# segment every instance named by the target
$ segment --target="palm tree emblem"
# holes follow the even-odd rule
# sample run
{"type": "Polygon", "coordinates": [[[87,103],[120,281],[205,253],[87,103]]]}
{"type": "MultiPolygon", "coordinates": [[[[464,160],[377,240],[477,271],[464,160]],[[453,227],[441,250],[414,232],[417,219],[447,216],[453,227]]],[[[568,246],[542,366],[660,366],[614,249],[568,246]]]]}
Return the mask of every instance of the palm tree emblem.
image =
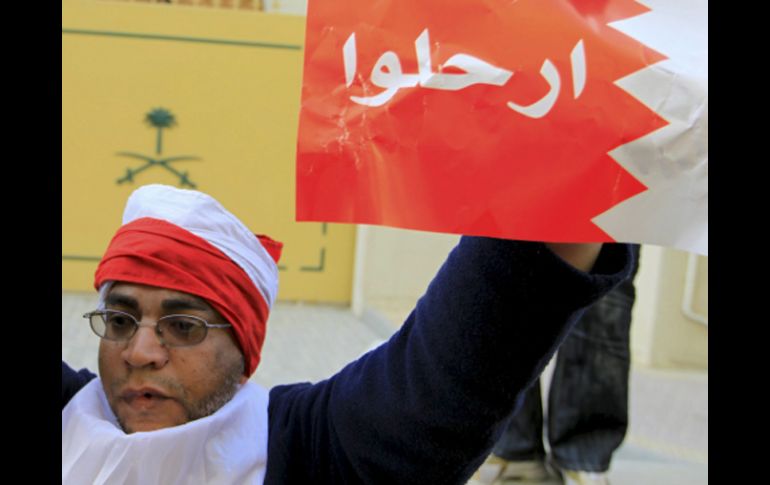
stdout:
{"type": "Polygon", "coordinates": [[[191,188],[196,188],[196,184],[189,179],[189,173],[186,171],[181,172],[170,165],[171,162],[187,161],[192,160],[199,160],[199,157],[185,155],[161,158],[163,143],[163,129],[171,129],[177,124],[175,116],[168,110],[164,108],[155,108],[146,114],[144,121],[149,125],[157,130],[156,135],[156,144],[155,157],[153,157],[131,152],[117,152],[117,155],[140,159],[146,163],[136,168],[127,168],[126,174],[117,180],[117,184],[128,183],[133,183],[135,175],[153,166],[158,166],[172,173],[178,177],[180,186],[187,186],[191,188]]]}

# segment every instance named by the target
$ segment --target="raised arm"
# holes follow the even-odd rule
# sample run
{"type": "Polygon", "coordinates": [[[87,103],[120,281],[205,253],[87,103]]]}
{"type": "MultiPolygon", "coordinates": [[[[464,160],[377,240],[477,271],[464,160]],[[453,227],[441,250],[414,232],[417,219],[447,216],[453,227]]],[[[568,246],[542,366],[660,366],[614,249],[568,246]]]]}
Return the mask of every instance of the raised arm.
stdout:
{"type": "Polygon", "coordinates": [[[467,237],[455,248],[402,328],[384,345],[359,359],[330,379],[315,385],[283,386],[272,390],[270,406],[270,445],[266,483],[462,484],[473,473],[497,438],[502,423],[514,406],[517,398],[540,373],[582,310],[622,280],[629,272],[631,255],[626,245],[609,245],[599,254],[599,246],[556,246],[552,252],[545,244],[467,237]],[[571,265],[593,269],[589,274],[571,265]]]}

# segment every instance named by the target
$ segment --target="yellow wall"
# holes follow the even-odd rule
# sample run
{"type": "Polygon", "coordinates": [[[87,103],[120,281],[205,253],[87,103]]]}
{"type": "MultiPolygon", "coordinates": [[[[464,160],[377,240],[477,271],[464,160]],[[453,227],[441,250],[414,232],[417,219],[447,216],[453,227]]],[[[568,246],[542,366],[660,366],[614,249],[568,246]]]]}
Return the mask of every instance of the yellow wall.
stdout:
{"type": "Polygon", "coordinates": [[[215,9],[182,8],[178,6],[77,0],[62,0],[62,289],[89,290],[97,262],[118,225],[126,198],[138,186],[151,183],[181,184],[183,179],[156,164],[133,176],[133,182],[117,183],[128,171],[145,165],[147,161],[118,153],[127,152],[156,160],[167,157],[194,156],[199,159],[168,163],[174,169],[188,172],[187,179],[199,189],[212,194],[256,232],[265,233],[285,243],[279,298],[286,300],[348,302],[350,297],[355,234],[353,225],[294,223],[294,162],[301,81],[304,32],[304,17],[215,9]],[[157,153],[157,129],[144,122],[146,114],[160,107],[174,115],[177,125],[162,130],[162,152],[157,153]]]}

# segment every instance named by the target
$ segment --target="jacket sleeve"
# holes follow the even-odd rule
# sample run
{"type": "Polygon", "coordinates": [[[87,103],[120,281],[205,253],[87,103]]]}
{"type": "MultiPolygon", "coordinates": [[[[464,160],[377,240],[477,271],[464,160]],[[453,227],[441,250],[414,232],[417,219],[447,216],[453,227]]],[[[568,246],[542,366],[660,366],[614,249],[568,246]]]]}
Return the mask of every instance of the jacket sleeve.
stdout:
{"type": "Polygon", "coordinates": [[[629,275],[633,258],[628,245],[605,245],[591,273],[580,272],[557,257],[542,243],[506,241],[486,238],[464,237],[452,252],[400,330],[387,343],[358,359],[329,379],[316,384],[281,385],[271,391],[268,465],[265,483],[404,484],[462,484],[472,475],[494,444],[520,395],[539,375],[583,310],[629,275]]]}
{"type": "Polygon", "coordinates": [[[92,379],[97,376],[86,369],[81,369],[79,372],[74,370],[63,361],[62,362],[62,410],[72,397],[92,379]]]}

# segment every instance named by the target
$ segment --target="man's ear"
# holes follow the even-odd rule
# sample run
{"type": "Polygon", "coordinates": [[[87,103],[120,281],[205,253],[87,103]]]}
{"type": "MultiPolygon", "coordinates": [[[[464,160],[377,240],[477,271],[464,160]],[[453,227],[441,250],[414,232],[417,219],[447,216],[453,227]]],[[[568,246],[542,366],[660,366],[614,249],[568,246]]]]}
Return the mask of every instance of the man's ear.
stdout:
{"type": "Polygon", "coordinates": [[[241,376],[240,380],[240,384],[242,385],[248,380],[248,376],[246,376],[245,374],[241,376]]]}

